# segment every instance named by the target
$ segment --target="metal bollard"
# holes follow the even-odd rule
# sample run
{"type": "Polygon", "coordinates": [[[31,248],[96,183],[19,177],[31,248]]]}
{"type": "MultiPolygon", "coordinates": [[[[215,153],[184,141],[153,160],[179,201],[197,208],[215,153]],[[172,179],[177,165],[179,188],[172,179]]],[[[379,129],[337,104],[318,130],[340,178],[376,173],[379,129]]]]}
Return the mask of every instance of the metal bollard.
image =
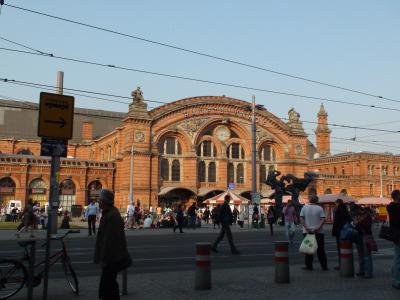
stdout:
{"type": "Polygon", "coordinates": [[[195,284],[195,289],[200,290],[211,289],[211,264],[210,257],[211,243],[196,243],[196,261],[195,284]]]}
{"type": "Polygon", "coordinates": [[[288,250],[289,242],[285,241],[279,241],[275,242],[275,282],[278,283],[289,283],[290,281],[289,260],[288,250]]]}
{"type": "Polygon", "coordinates": [[[28,286],[27,293],[27,298],[28,300],[32,300],[33,298],[34,278],[34,271],[35,259],[36,245],[36,241],[34,240],[32,240],[30,246],[29,257],[28,276],[28,281],[27,288],[28,286]]]}
{"type": "Polygon", "coordinates": [[[353,250],[353,246],[352,242],[348,241],[341,241],[340,244],[340,276],[343,277],[354,277],[354,269],[353,250]]]}

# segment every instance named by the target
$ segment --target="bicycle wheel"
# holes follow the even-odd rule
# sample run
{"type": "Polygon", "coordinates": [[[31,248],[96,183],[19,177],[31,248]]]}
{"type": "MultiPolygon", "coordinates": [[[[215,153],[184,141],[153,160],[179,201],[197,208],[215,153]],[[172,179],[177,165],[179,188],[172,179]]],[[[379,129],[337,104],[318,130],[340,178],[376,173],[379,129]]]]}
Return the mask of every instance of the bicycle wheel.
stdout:
{"type": "Polygon", "coordinates": [[[78,294],[79,292],[79,285],[77,277],[75,272],[72,267],[69,256],[68,258],[67,256],[63,261],[63,265],[64,271],[67,281],[69,284],[72,290],[75,294],[78,294]]]}
{"type": "Polygon", "coordinates": [[[25,283],[27,279],[27,272],[25,266],[18,261],[10,259],[4,259],[0,261],[0,300],[6,299],[14,295],[21,290],[25,283]]]}

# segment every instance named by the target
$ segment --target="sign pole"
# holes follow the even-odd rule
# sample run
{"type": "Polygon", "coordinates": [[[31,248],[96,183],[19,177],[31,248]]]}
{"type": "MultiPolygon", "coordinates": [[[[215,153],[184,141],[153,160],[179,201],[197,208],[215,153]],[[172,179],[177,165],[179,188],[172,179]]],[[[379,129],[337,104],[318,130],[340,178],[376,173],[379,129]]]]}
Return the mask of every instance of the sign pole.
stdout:
{"type": "Polygon", "coordinates": [[[57,80],[58,94],[41,92],[40,97],[38,127],[38,136],[42,137],[41,148],[41,156],[51,156],[50,188],[46,243],[45,262],[43,294],[43,299],[47,300],[48,284],[49,260],[51,245],[51,235],[57,233],[57,215],[59,204],[59,181],[58,177],[60,166],[60,157],[67,157],[68,140],[72,138],[73,132],[74,97],[63,95],[63,72],[58,72],[57,80]]]}

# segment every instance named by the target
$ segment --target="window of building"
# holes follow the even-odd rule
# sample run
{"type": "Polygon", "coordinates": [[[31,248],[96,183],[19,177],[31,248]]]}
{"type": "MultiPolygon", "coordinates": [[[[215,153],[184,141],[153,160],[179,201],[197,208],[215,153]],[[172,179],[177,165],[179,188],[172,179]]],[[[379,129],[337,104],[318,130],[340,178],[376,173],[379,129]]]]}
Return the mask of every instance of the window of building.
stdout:
{"type": "Polygon", "coordinates": [[[340,194],[347,195],[348,193],[346,189],[342,189],[340,192],[340,194]]]}
{"type": "Polygon", "coordinates": [[[345,169],[346,168],[342,167],[341,172],[342,175],[345,175],[345,169]]]}
{"type": "Polygon", "coordinates": [[[333,171],[334,175],[338,174],[337,173],[337,168],[335,167],[334,166],[333,171]]]}
{"type": "Polygon", "coordinates": [[[373,184],[371,184],[369,185],[370,195],[373,195],[373,184]]]}
{"type": "Polygon", "coordinates": [[[210,162],[208,168],[208,182],[216,182],[216,164],[214,162],[210,162]]]}
{"type": "Polygon", "coordinates": [[[107,148],[107,160],[110,161],[111,160],[112,154],[111,145],[108,145],[107,148]]]}
{"type": "Polygon", "coordinates": [[[169,179],[169,163],[167,159],[162,159],[161,162],[161,179],[165,181],[168,181],[169,179]]]}
{"type": "Polygon", "coordinates": [[[39,204],[41,208],[44,208],[48,201],[47,198],[47,187],[44,181],[40,178],[35,178],[29,185],[29,198],[33,200],[35,202],[36,200],[39,204]]]}
{"type": "Polygon", "coordinates": [[[332,194],[332,190],[329,188],[327,188],[324,193],[325,194],[332,194]]]}
{"type": "Polygon", "coordinates": [[[104,161],[104,150],[102,147],[100,150],[100,160],[103,161],[104,161]]]}
{"type": "Polygon", "coordinates": [[[227,150],[227,157],[231,159],[244,159],[245,155],[243,147],[238,143],[234,143],[230,145],[227,150]]]}
{"type": "Polygon", "coordinates": [[[235,182],[234,177],[234,167],[233,163],[229,163],[228,166],[228,183],[233,183],[235,182]]]}
{"type": "Polygon", "coordinates": [[[168,137],[167,139],[166,137],[164,144],[162,148],[162,152],[163,154],[174,155],[180,155],[182,152],[181,146],[177,139],[173,137],[168,137]]]}
{"type": "Polygon", "coordinates": [[[180,181],[180,164],[179,160],[175,159],[172,163],[171,180],[174,181],[180,181]]]}
{"type": "Polygon", "coordinates": [[[16,154],[23,155],[34,155],[27,147],[26,149],[22,149],[17,152],[16,154]]]}
{"type": "Polygon", "coordinates": [[[66,210],[71,211],[71,206],[75,204],[76,190],[76,189],[75,185],[73,181],[69,179],[68,179],[61,182],[59,192],[60,207],[62,207],[64,211],[66,210]]]}
{"type": "Polygon", "coordinates": [[[266,145],[262,147],[260,154],[260,160],[265,161],[274,161],[276,160],[276,156],[275,151],[270,145],[266,145]]]}
{"type": "Polygon", "coordinates": [[[200,161],[198,164],[198,181],[201,182],[206,182],[206,166],[204,161],[200,161]]]}
{"type": "Polygon", "coordinates": [[[393,168],[393,174],[394,176],[398,175],[398,168],[399,167],[395,166],[393,168]]]}
{"type": "Polygon", "coordinates": [[[8,202],[10,200],[11,200],[15,199],[15,195],[16,185],[14,181],[11,177],[7,177],[0,179],[0,206],[2,206],[8,202]]]}
{"type": "Polygon", "coordinates": [[[216,155],[216,148],[213,143],[212,141],[204,141],[198,146],[197,151],[197,155],[200,157],[215,157],[216,155]]]}
{"type": "Polygon", "coordinates": [[[266,169],[266,165],[262,164],[261,166],[260,164],[260,174],[259,179],[260,177],[260,183],[265,183],[267,178],[266,169]]]}
{"type": "Polygon", "coordinates": [[[237,178],[236,182],[239,183],[244,183],[244,170],[243,163],[242,165],[241,163],[237,165],[237,178]]]}

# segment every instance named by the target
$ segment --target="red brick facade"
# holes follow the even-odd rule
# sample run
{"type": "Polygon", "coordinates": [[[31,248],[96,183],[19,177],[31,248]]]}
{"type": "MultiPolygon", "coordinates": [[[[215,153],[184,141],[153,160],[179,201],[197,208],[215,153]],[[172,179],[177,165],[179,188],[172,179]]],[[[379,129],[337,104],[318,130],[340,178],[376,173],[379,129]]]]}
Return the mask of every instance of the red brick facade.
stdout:
{"type": "MultiPolygon", "coordinates": [[[[226,189],[229,183],[233,183],[237,192],[248,197],[251,190],[251,114],[248,102],[226,97],[197,97],[180,100],[148,111],[139,88],[133,94],[133,101],[121,126],[99,138],[93,139],[92,122],[84,122],[82,126],[82,142],[69,144],[68,153],[69,159],[62,160],[59,182],[63,184],[61,190],[66,204],[85,204],[91,198],[95,198],[100,187],[115,190],[117,207],[124,208],[130,200],[132,191],[134,200],[139,199],[144,207],[155,206],[160,202],[185,201],[195,197],[201,200],[213,194],[226,189]]],[[[345,189],[352,196],[370,195],[370,184],[373,183],[372,194],[379,195],[378,183],[380,176],[376,174],[376,168],[380,163],[389,170],[383,181],[385,195],[387,185],[391,185],[389,190],[398,186],[398,169],[400,157],[367,153],[330,156],[329,131],[327,124],[327,114],[322,105],[318,115],[318,126],[316,130],[318,159],[312,159],[313,155],[309,153],[309,143],[298,114],[292,108],[289,112],[289,122],[285,123],[265,109],[256,109],[257,135],[257,179],[258,189],[263,196],[269,194],[269,187],[263,183],[270,168],[278,169],[284,174],[290,173],[302,177],[304,172],[309,170],[319,173],[314,185],[319,193],[324,193],[329,188],[333,193],[345,189]],[[368,175],[368,167],[373,165],[375,174],[368,175]]],[[[25,200],[33,196],[47,202],[49,186],[49,159],[40,155],[40,141],[36,139],[28,140],[5,138],[0,140],[0,196],[3,200],[11,198],[25,200]]]]}

